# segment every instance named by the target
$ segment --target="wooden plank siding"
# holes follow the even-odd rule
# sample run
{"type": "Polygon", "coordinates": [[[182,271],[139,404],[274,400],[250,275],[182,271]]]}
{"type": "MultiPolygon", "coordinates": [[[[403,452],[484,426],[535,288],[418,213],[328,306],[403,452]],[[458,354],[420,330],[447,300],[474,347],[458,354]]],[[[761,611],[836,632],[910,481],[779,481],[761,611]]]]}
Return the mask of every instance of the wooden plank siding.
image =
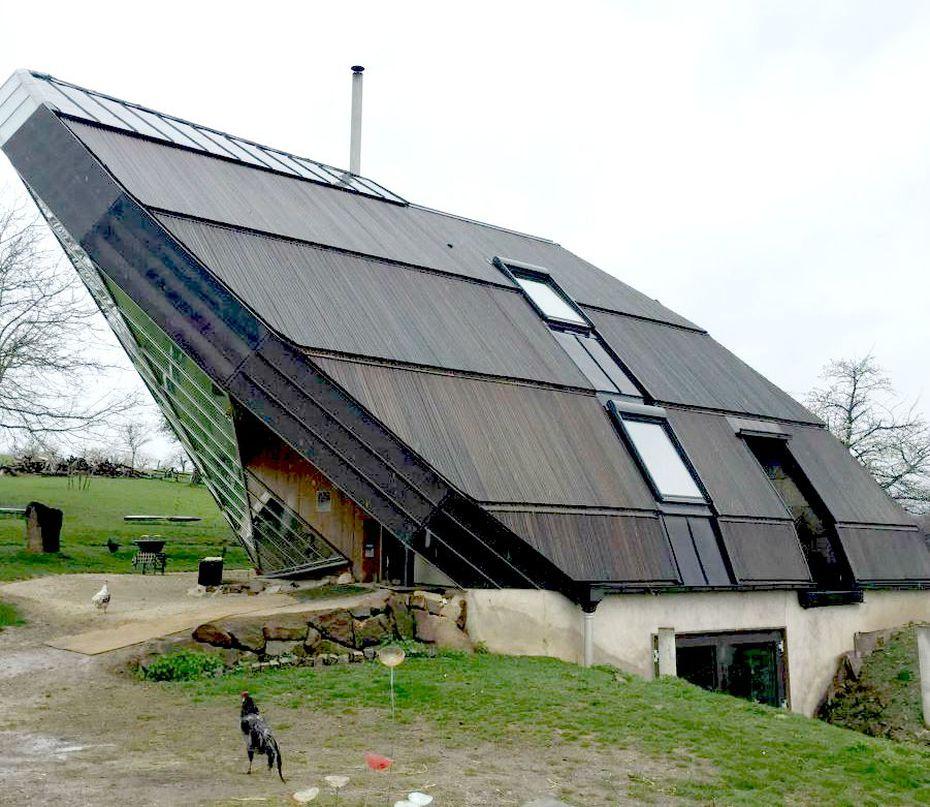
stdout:
{"type": "Polygon", "coordinates": [[[793,522],[759,522],[721,519],[717,522],[738,584],[807,584],[812,581],[793,522]]]}
{"type": "Polygon", "coordinates": [[[678,573],[659,520],[657,516],[595,515],[583,513],[561,513],[492,511],[496,517],[533,547],[576,580],[594,582],[607,581],[645,584],[672,585],[678,581],[678,573]]]}
{"type": "Polygon", "coordinates": [[[237,424],[240,454],[244,467],[253,473],[283,502],[312,526],[336,549],[351,561],[353,574],[360,577],[362,570],[362,547],[365,513],[357,504],[344,494],[318,469],[267,429],[257,424],[249,417],[242,417],[237,424]],[[320,511],[317,505],[317,494],[320,490],[330,492],[330,511],[320,511]]]}
{"type": "Polygon", "coordinates": [[[511,283],[489,262],[497,254],[545,267],[574,299],[614,310],[695,328],[691,322],[552,242],[411,205],[403,206],[368,197],[345,193],[292,176],[286,176],[93,125],[70,121],[68,125],[139,200],[160,209],[442,271],[508,287],[511,283]]]}
{"type": "Polygon", "coordinates": [[[918,529],[883,529],[863,527],[837,526],[837,532],[858,583],[868,585],[924,580],[930,579],[930,558],[925,541],[918,529]]]}
{"type": "Polygon", "coordinates": [[[318,366],[446,477],[454,485],[479,501],[539,503],[654,510],[656,504],[633,460],[621,444],[603,408],[595,396],[317,357],[318,366]]]}
{"type": "Polygon", "coordinates": [[[705,333],[699,333],[602,311],[585,309],[600,334],[645,387],[651,396],[659,402],[815,423],[820,423],[809,411],[705,333]]]}
{"type": "Polygon", "coordinates": [[[852,458],[847,449],[826,429],[798,426],[786,427],[791,435],[788,448],[836,521],[842,523],[880,524],[910,526],[912,521],[905,511],[884,492],[866,470],[852,458]]]}
{"type": "Polygon", "coordinates": [[[303,346],[429,366],[589,388],[588,382],[520,292],[465,281],[450,276],[425,272],[297,242],[253,234],[173,216],[160,215],[160,221],[242,299],[246,299],[262,319],[293,342],[303,346]]]}
{"type": "Polygon", "coordinates": [[[686,410],[668,407],[667,412],[669,421],[709,492],[717,512],[726,516],[744,516],[756,518],[784,519],[789,516],[786,507],[776,492],[761,466],[749,450],[743,439],[736,435],[725,416],[691,410],[686,410]]]}

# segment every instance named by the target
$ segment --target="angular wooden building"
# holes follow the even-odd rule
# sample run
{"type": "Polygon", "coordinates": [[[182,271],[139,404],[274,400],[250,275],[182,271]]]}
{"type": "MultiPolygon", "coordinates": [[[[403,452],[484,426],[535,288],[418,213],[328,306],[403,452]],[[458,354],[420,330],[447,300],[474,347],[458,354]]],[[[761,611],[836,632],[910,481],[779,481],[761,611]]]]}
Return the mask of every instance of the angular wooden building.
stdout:
{"type": "Polygon", "coordinates": [[[854,633],[929,617],[930,554],[916,526],[807,410],[711,338],[705,330],[550,241],[420,207],[366,178],[37,74],[19,70],[0,89],[0,144],[207,483],[231,528],[262,573],[274,575],[320,574],[348,568],[359,580],[460,586],[470,591],[470,630],[496,649],[595,658],[650,674],[657,637],[670,635],[679,673],[703,684],[809,712],[854,633]]]}

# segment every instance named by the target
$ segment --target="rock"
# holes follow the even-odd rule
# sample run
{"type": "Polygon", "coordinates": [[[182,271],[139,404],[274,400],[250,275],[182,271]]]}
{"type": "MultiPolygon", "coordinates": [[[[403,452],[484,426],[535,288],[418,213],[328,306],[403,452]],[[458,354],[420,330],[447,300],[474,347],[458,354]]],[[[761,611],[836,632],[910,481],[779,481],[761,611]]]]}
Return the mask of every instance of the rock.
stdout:
{"type": "Polygon", "coordinates": [[[381,644],[384,640],[392,636],[392,626],[389,618],[385,613],[360,621],[356,621],[354,627],[355,647],[363,648],[381,644]]]}
{"type": "Polygon", "coordinates": [[[309,620],[309,624],[318,630],[324,637],[347,646],[354,646],[354,621],[350,613],[346,610],[330,611],[320,615],[312,616],[309,620]]]}
{"type": "Polygon", "coordinates": [[[191,634],[192,638],[197,642],[209,644],[216,647],[229,648],[233,647],[234,641],[232,634],[222,627],[213,623],[206,623],[198,626],[191,634]]]}
{"type": "Polygon", "coordinates": [[[249,581],[248,588],[248,593],[251,595],[255,595],[261,593],[265,587],[265,583],[260,579],[256,578],[249,581]]]}
{"type": "Polygon", "coordinates": [[[221,649],[218,654],[223,660],[224,666],[227,668],[231,668],[240,663],[242,654],[241,652],[235,649],[221,649]]]}
{"type": "Polygon", "coordinates": [[[328,653],[321,657],[324,665],[330,666],[336,663],[338,659],[338,656],[334,654],[328,653]]]}
{"type": "Polygon", "coordinates": [[[266,656],[276,657],[286,655],[293,655],[298,646],[302,648],[302,642],[296,641],[268,640],[263,651],[266,656]]]}
{"type": "Polygon", "coordinates": [[[206,594],[207,590],[205,587],[199,584],[195,584],[195,585],[187,590],[186,595],[193,597],[202,597],[206,594]]]}
{"type": "Polygon", "coordinates": [[[264,648],[265,640],[261,624],[246,618],[239,620],[228,620],[220,625],[233,636],[233,645],[238,648],[252,651],[260,654],[264,648]]]}
{"type": "Polygon", "coordinates": [[[318,644],[314,651],[316,655],[338,655],[349,652],[353,649],[327,639],[322,639],[318,644]]]}
{"type": "Polygon", "coordinates": [[[385,613],[388,609],[388,603],[393,596],[398,596],[388,589],[381,589],[366,597],[365,602],[371,609],[372,614],[385,613]]]}
{"type": "Polygon", "coordinates": [[[376,658],[377,654],[377,649],[373,647],[365,648],[362,654],[365,660],[372,661],[376,658]]]}
{"type": "Polygon", "coordinates": [[[395,632],[398,638],[403,639],[414,639],[414,621],[409,608],[407,599],[404,595],[392,594],[388,601],[388,608],[394,620],[395,632]]]}
{"type": "Polygon", "coordinates": [[[351,653],[350,659],[350,663],[361,663],[365,661],[365,654],[361,651],[356,650],[351,653]]]}
{"type": "Polygon", "coordinates": [[[362,604],[348,610],[355,620],[363,620],[368,618],[372,614],[372,610],[370,606],[365,604],[362,604]]]}
{"type": "Polygon", "coordinates": [[[304,648],[310,653],[314,652],[320,643],[322,637],[320,633],[316,628],[308,626],[306,635],[304,639],[304,648]]]}
{"type": "Polygon", "coordinates": [[[296,641],[303,641],[308,634],[308,627],[305,616],[297,614],[293,615],[283,614],[269,619],[263,626],[262,630],[266,640],[296,641]]]}
{"type": "Polygon", "coordinates": [[[283,586],[279,584],[275,584],[269,586],[264,589],[262,593],[270,595],[279,593],[283,590],[283,586]]]}
{"type": "Polygon", "coordinates": [[[473,646],[468,636],[459,629],[454,622],[444,618],[425,611],[418,610],[414,612],[416,627],[416,638],[424,642],[435,644],[440,647],[457,650],[472,651],[473,646]]]}
{"type": "Polygon", "coordinates": [[[342,654],[337,657],[337,663],[342,664],[348,664],[350,660],[350,654],[342,654]]]}
{"type": "Polygon", "coordinates": [[[354,582],[354,578],[351,572],[346,571],[340,574],[336,579],[335,584],[338,585],[346,585],[350,584],[354,582]]]}
{"type": "Polygon", "coordinates": [[[458,628],[464,631],[465,625],[465,621],[462,617],[462,613],[465,609],[465,597],[447,597],[442,607],[439,611],[439,615],[444,617],[450,621],[458,624],[461,619],[461,623],[458,628]]]}

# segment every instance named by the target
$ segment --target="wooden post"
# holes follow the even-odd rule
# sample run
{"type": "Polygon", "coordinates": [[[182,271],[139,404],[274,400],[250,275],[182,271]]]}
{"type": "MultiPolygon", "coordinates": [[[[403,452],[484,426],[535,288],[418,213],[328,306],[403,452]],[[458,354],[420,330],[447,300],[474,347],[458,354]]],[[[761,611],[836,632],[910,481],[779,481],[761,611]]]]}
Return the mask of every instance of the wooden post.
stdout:
{"type": "Polygon", "coordinates": [[[657,668],[658,676],[677,676],[676,644],[675,639],[675,628],[663,628],[659,627],[657,631],[657,668]]]}
{"type": "Polygon", "coordinates": [[[63,514],[61,510],[47,506],[37,502],[30,502],[27,506],[25,515],[26,519],[26,549],[30,552],[39,552],[52,553],[60,551],[60,535],[63,519],[63,514]]]}
{"type": "Polygon", "coordinates": [[[930,626],[917,627],[917,636],[920,682],[921,690],[923,719],[926,726],[930,727],[930,626]]]}

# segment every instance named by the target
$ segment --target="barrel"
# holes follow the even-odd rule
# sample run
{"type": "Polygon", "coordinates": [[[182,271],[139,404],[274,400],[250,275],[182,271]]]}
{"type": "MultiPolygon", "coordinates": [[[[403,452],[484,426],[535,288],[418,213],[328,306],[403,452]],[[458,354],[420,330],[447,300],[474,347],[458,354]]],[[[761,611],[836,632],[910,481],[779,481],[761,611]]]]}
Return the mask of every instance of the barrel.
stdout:
{"type": "Polygon", "coordinates": [[[198,584],[207,587],[216,587],[222,585],[223,569],[223,557],[209,557],[203,559],[199,562],[198,577],[198,584]]]}

